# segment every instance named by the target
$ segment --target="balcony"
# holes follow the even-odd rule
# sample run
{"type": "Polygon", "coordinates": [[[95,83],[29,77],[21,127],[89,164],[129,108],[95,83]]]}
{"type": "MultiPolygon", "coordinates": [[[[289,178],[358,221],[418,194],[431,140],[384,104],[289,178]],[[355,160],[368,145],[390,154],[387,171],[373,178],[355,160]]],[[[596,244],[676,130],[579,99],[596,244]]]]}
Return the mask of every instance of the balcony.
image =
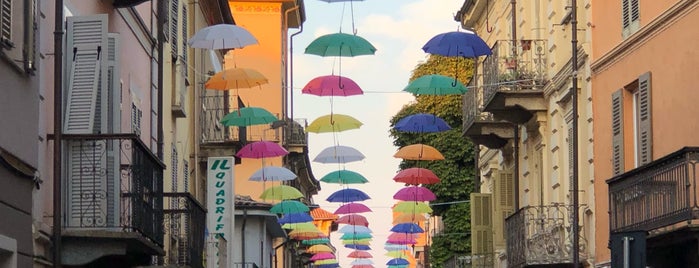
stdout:
{"type": "Polygon", "coordinates": [[[243,263],[235,263],[233,264],[233,268],[259,268],[259,267],[256,263],[252,262],[247,262],[243,263]]]}
{"type": "Polygon", "coordinates": [[[79,135],[64,135],[63,201],[64,207],[63,223],[64,227],[63,236],[64,249],[61,262],[66,265],[82,265],[90,263],[99,266],[106,262],[125,267],[131,265],[147,263],[153,255],[163,255],[163,174],[164,166],[135,134],[83,134],[79,135]]]}
{"type": "MultiPolygon", "coordinates": [[[[506,144],[508,140],[514,138],[514,129],[511,123],[499,120],[495,120],[491,113],[483,111],[483,92],[482,88],[474,87],[470,84],[469,89],[462,98],[463,102],[463,112],[464,116],[463,125],[463,135],[472,140],[475,144],[480,144],[492,149],[497,149],[501,148],[506,144]]],[[[473,78],[470,83],[474,83],[478,78],[473,78]]]]}
{"type": "MultiPolygon", "coordinates": [[[[509,267],[527,267],[545,265],[573,266],[571,226],[572,206],[561,204],[551,204],[542,206],[531,206],[523,207],[507,218],[505,224],[507,240],[507,260],[509,267]]],[[[583,260],[587,258],[585,249],[587,244],[583,236],[580,236],[580,259],[583,260]]],[[[580,227],[580,234],[584,234],[585,225],[580,227]]]]}
{"type": "Polygon", "coordinates": [[[204,240],[205,232],[204,228],[206,223],[206,210],[190,193],[164,193],[164,224],[169,242],[169,250],[165,259],[161,264],[167,267],[173,266],[180,267],[203,268],[203,263],[202,252],[204,252],[205,241],[204,240]]]}
{"type": "Polygon", "coordinates": [[[455,16],[455,20],[460,21],[463,28],[473,28],[477,23],[483,14],[486,9],[488,0],[465,0],[462,6],[455,16]]]}
{"type": "Polygon", "coordinates": [[[307,119],[295,119],[292,121],[291,119],[287,119],[285,124],[284,131],[284,140],[283,144],[289,152],[298,153],[305,153],[308,143],[308,135],[305,131],[305,127],[307,126],[307,119]]]}
{"type": "Polygon", "coordinates": [[[495,119],[507,121],[516,124],[526,123],[536,111],[546,111],[543,88],[548,83],[547,66],[547,48],[545,40],[518,40],[515,47],[510,40],[499,40],[492,48],[492,54],[485,59],[482,65],[484,89],[484,111],[492,113],[495,119]]]}

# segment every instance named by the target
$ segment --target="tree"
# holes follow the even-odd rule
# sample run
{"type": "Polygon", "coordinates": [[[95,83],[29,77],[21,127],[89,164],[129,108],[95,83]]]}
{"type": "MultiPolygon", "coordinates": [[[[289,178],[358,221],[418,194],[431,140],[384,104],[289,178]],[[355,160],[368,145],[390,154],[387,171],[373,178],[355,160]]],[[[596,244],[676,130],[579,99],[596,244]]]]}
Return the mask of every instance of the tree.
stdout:
{"type": "MultiPolygon", "coordinates": [[[[435,236],[431,247],[430,256],[432,267],[441,267],[442,263],[450,258],[455,254],[462,254],[470,252],[470,215],[468,203],[458,202],[468,200],[470,194],[473,190],[473,178],[475,173],[474,148],[470,141],[464,138],[461,133],[462,117],[462,101],[460,95],[435,96],[427,95],[417,95],[416,101],[404,106],[391,120],[392,127],[401,119],[406,116],[418,113],[432,113],[445,120],[453,128],[448,131],[436,133],[411,133],[399,132],[392,128],[390,135],[394,140],[394,145],[401,147],[412,144],[421,143],[436,147],[444,156],[446,160],[438,161],[421,161],[405,160],[401,162],[400,168],[421,167],[432,170],[440,179],[440,183],[425,186],[434,192],[438,199],[431,203],[448,203],[444,205],[433,206],[434,214],[442,216],[445,227],[441,235],[435,236]]],[[[410,81],[429,74],[438,74],[453,77],[466,85],[472,75],[473,67],[473,61],[468,59],[435,55],[430,55],[426,61],[418,64],[412,73],[410,81]]]]}

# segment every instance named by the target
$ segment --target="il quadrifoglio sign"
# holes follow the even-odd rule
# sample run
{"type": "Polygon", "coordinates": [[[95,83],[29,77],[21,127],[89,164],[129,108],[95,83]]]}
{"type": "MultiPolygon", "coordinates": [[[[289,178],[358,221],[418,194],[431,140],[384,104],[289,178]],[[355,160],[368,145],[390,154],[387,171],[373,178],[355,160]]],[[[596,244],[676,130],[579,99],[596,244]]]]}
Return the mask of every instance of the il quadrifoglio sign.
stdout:
{"type": "Polygon", "coordinates": [[[233,174],[233,169],[235,161],[233,157],[209,157],[207,163],[208,170],[207,177],[208,184],[207,193],[207,208],[208,212],[207,223],[207,229],[210,234],[222,234],[226,239],[230,241],[233,227],[234,191],[233,174]]]}

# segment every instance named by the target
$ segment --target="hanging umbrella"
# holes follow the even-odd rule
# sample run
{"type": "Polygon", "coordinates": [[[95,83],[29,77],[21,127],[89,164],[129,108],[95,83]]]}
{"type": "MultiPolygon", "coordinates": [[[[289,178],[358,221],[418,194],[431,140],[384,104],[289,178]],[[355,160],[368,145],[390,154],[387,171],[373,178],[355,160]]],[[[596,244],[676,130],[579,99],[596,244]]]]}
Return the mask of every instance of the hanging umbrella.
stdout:
{"type": "Polygon", "coordinates": [[[259,197],[266,200],[278,200],[297,199],[305,196],[297,189],[291,186],[283,185],[279,185],[277,186],[271,187],[265,190],[259,197]]]}
{"type": "MultiPolygon", "coordinates": [[[[363,216],[358,214],[349,214],[341,217],[336,220],[335,222],[339,224],[340,224],[363,225],[368,227],[369,223],[366,217],[363,216]]],[[[335,214],[338,214],[336,210],[335,214]]]]}
{"type": "Polygon", "coordinates": [[[345,234],[346,233],[351,233],[355,234],[362,233],[372,233],[372,232],[368,227],[361,225],[345,225],[337,231],[337,232],[345,234]]]}
{"type": "Polygon", "coordinates": [[[366,264],[364,265],[352,265],[351,268],[374,268],[376,267],[370,264],[366,264]]]}
{"type": "Polygon", "coordinates": [[[373,257],[371,253],[364,251],[357,250],[350,252],[347,256],[347,257],[352,258],[371,258],[373,257]]]}
{"type": "Polygon", "coordinates": [[[389,243],[396,244],[413,245],[417,244],[417,241],[414,239],[390,239],[386,241],[389,243]]]}
{"type": "Polygon", "coordinates": [[[419,113],[404,117],[395,124],[394,128],[399,131],[405,132],[424,133],[439,132],[444,131],[452,129],[443,119],[432,114],[423,113],[419,113]]]}
{"type": "Polygon", "coordinates": [[[431,170],[423,168],[409,168],[399,172],[394,176],[393,181],[400,182],[412,185],[425,184],[432,184],[440,182],[440,180],[431,170]]]}
{"type": "Polygon", "coordinates": [[[279,224],[295,223],[312,222],[313,220],[312,216],[311,216],[307,213],[288,213],[290,214],[285,214],[278,220],[279,224]]]}
{"type": "Polygon", "coordinates": [[[309,207],[302,203],[298,201],[294,200],[285,200],[281,202],[276,204],[270,208],[270,212],[277,214],[282,214],[299,213],[308,212],[310,211],[309,207]]]}
{"type": "Polygon", "coordinates": [[[332,114],[328,115],[322,116],[313,121],[306,127],[306,131],[316,133],[338,132],[360,128],[363,124],[359,121],[351,116],[340,114],[332,114]]]}
{"type": "Polygon", "coordinates": [[[371,198],[367,194],[359,190],[351,188],[345,188],[347,189],[342,189],[335,192],[330,195],[325,201],[332,202],[337,202],[346,203],[358,201],[363,201],[371,198]]]}
{"type": "Polygon", "coordinates": [[[313,162],[326,163],[347,163],[351,162],[360,161],[366,157],[362,153],[351,147],[338,145],[323,149],[314,159],[313,162]]]}
{"type": "Polygon", "coordinates": [[[235,155],[240,158],[256,158],[254,159],[274,157],[287,155],[289,152],[284,148],[276,142],[268,141],[257,141],[244,145],[235,155]]]}
{"type": "Polygon", "coordinates": [[[343,33],[334,33],[321,36],[312,41],[305,49],[305,54],[311,54],[325,57],[329,56],[352,57],[362,55],[373,55],[377,49],[365,39],[359,36],[343,33]]]}
{"type": "Polygon", "coordinates": [[[349,245],[344,245],[345,248],[348,248],[356,250],[371,250],[371,247],[367,245],[361,245],[347,244],[349,245]]]}
{"type": "Polygon", "coordinates": [[[334,249],[333,249],[327,245],[314,245],[305,250],[306,253],[312,253],[329,252],[335,252],[334,249]]]}
{"type": "Polygon", "coordinates": [[[387,250],[387,253],[384,255],[386,256],[394,258],[401,258],[408,259],[409,257],[409,253],[407,253],[403,250],[387,250]]]}
{"type": "Polygon", "coordinates": [[[403,90],[404,91],[420,95],[460,95],[465,93],[467,89],[461,82],[457,81],[453,78],[441,75],[432,74],[430,75],[425,75],[418,78],[409,83],[403,90]]]}
{"type": "MultiPolygon", "coordinates": [[[[329,265],[338,264],[338,261],[335,259],[324,259],[322,260],[316,260],[313,262],[315,266],[313,267],[317,267],[321,265],[329,265]]],[[[320,254],[319,252],[318,254],[320,254]]]]}
{"type": "Polygon", "coordinates": [[[364,258],[362,259],[356,259],[349,264],[351,265],[368,265],[373,264],[373,261],[369,259],[364,258]]]}
{"type": "Polygon", "coordinates": [[[363,204],[359,203],[349,203],[341,206],[333,213],[336,214],[349,214],[356,213],[373,212],[370,208],[363,204]]]}
{"type": "Polygon", "coordinates": [[[215,74],[210,78],[209,78],[205,84],[205,89],[224,90],[257,87],[269,83],[268,79],[258,71],[248,68],[229,68],[215,74]]]}
{"type": "Polygon", "coordinates": [[[388,265],[408,265],[409,263],[409,261],[405,259],[401,258],[395,258],[390,260],[385,264],[388,265]]]}
{"type": "Polygon", "coordinates": [[[374,236],[369,233],[343,233],[343,235],[339,238],[342,240],[355,240],[362,239],[371,238],[374,236]]]}
{"type": "Polygon", "coordinates": [[[401,223],[393,226],[390,230],[390,231],[398,233],[424,233],[424,231],[418,224],[412,223],[401,223]]]}
{"type": "Polygon", "coordinates": [[[408,265],[387,265],[386,268],[408,268],[408,265]]]}
{"type": "Polygon", "coordinates": [[[300,242],[304,245],[322,245],[330,243],[330,242],[329,238],[317,238],[315,239],[311,239],[303,240],[300,242]]]}
{"type": "Polygon", "coordinates": [[[435,148],[431,146],[423,144],[413,144],[400,148],[394,155],[394,157],[403,159],[408,160],[444,160],[444,156],[435,148]]]}
{"type": "MultiPolygon", "coordinates": [[[[389,240],[404,240],[409,239],[414,240],[419,238],[422,234],[420,233],[409,233],[393,232],[386,238],[389,240]]],[[[396,244],[394,243],[393,243],[391,244],[396,244]]]]}
{"type": "Polygon", "coordinates": [[[428,204],[422,202],[406,201],[401,201],[396,204],[393,208],[394,213],[395,212],[408,213],[430,213],[433,211],[432,210],[428,204]]]}
{"type": "Polygon", "coordinates": [[[409,250],[410,248],[406,245],[402,245],[386,243],[384,245],[384,249],[389,250],[387,251],[398,250],[409,250]]]}
{"type": "Polygon", "coordinates": [[[408,222],[416,223],[425,221],[428,218],[421,213],[402,213],[393,218],[393,224],[404,223],[410,223],[408,222]]]}
{"type": "Polygon", "coordinates": [[[303,222],[301,223],[287,223],[282,225],[282,229],[287,229],[305,232],[320,232],[320,230],[311,222],[303,222]]]}
{"type": "Polygon", "coordinates": [[[349,244],[360,245],[370,245],[371,243],[371,239],[362,239],[360,240],[342,240],[342,244],[345,245],[349,244]]]}
{"type": "Polygon", "coordinates": [[[320,179],[320,181],[328,183],[347,184],[361,184],[369,182],[365,177],[358,173],[353,171],[347,170],[337,170],[339,171],[334,171],[327,174],[320,179]]]}
{"type": "Polygon", "coordinates": [[[450,57],[455,57],[453,56],[472,58],[492,54],[490,47],[479,36],[474,33],[456,31],[452,32],[448,32],[437,35],[433,37],[422,47],[423,51],[427,53],[440,55],[450,57]]]}
{"type": "Polygon", "coordinates": [[[434,193],[428,189],[424,187],[418,186],[412,186],[406,187],[401,189],[394,194],[393,198],[397,200],[408,201],[432,201],[436,199],[436,197],[434,193]]]}
{"type": "Polygon", "coordinates": [[[228,114],[223,117],[220,122],[225,126],[237,126],[241,127],[255,125],[265,124],[269,124],[280,120],[271,113],[264,108],[256,107],[244,107],[232,112],[228,114]]]}
{"type": "Polygon", "coordinates": [[[310,259],[311,261],[324,260],[331,259],[335,259],[335,255],[333,253],[327,252],[321,252],[314,254],[310,259]]]}
{"type": "Polygon", "coordinates": [[[346,77],[333,75],[329,75],[327,76],[320,76],[313,79],[304,86],[302,90],[302,94],[308,94],[320,96],[343,96],[362,95],[363,93],[362,89],[352,80],[346,77]]]}
{"type": "Polygon", "coordinates": [[[258,43],[257,39],[247,30],[239,26],[228,24],[217,24],[200,29],[189,39],[188,44],[192,48],[215,49],[235,49],[258,43]]]}
{"type": "Polygon", "coordinates": [[[250,181],[285,181],[294,180],[298,176],[288,169],[283,167],[268,166],[257,170],[249,178],[250,181]]]}
{"type": "Polygon", "coordinates": [[[314,265],[315,268],[337,268],[341,266],[337,263],[331,263],[329,264],[324,264],[314,265]]]}
{"type": "Polygon", "coordinates": [[[328,237],[321,231],[307,231],[297,230],[293,230],[287,234],[291,238],[299,240],[304,239],[312,239],[324,237],[328,237]]]}

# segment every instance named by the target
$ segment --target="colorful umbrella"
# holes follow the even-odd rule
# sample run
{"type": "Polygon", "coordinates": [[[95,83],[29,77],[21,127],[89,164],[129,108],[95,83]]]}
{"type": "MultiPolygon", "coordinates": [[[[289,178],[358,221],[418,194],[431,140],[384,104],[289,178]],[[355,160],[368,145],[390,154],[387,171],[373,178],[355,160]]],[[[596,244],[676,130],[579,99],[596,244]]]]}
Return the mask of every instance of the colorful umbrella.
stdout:
{"type": "Polygon", "coordinates": [[[263,108],[257,107],[244,107],[232,112],[228,114],[223,117],[220,122],[225,126],[237,126],[241,127],[255,125],[265,124],[269,124],[273,122],[279,121],[279,119],[268,111],[263,108]]]}
{"type": "Polygon", "coordinates": [[[305,232],[320,232],[320,230],[311,222],[304,222],[300,223],[287,223],[282,225],[282,228],[285,229],[295,230],[305,232]]]}
{"type": "MultiPolygon", "coordinates": [[[[363,216],[358,214],[348,214],[350,215],[345,215],[337,219],[335,222],[339,224],[340,224],[363,225],[368,227],[369,223],[366,217],[363,216]]],[[[336,210],[335,214],[338,214],[336,210]]]]}
{"type": "Polygon", "coordinates": [[[365,259],[356,259],[349,264],[353,265],[368,265],[373,264],[373,261],[369,259],[363,258],[365,259]]]}
{"type": "Polygon", "coordinates": [[[415,223],[421,222],[426,220],[428,218],[421,213],[407,213],[405,214],[401,214],[393,218],[393,224],[404,223],[410,222],[415,223]]]}
{"type": "Polygon", "coordinates": [[[361,184],[369,182],[365,177],[358,173],[353,171],[347,170],[337,170],[339,171],[334,171],[327,174],[320,179],[320,181],[328,183],[349,184],[361,184]]]}
{"type": "Polygon", "coordinates": [[[329,265],[338,264],[338,261],[335,259],[324,259],[322,260],[316,260],[313,262],[315,266],[313,267],[317,267],[320,265],[329,265]]]}
{"type": "Polygon", "coordinates": [[[406,245],[393,244],[389,243],[385,243],[384,245],[384,249],[389,251],[398,250],[409,250],[410,248],[406,245]]]}
{"type": "Polygon", "coordinates": [[[371,247],[367,245],[360,245],[348,244],[343,246],[346,248],[348,248],[358,250],[371,250],[371,247]]]}
{"type": "Polygon", "coordinates": [[[262,158],[274,157],[287,155],[289,152],[279,144],[275,142],[269,141],[257,141],[244,145],[235,155],[240,158],[253,158],[257,159],[262,158]]]}
{"type": "Polygon", "coordinates": [[[271,187],[263,191],[263,192],[259,197],[265,200],[278,200],[297,199],[305,196],[297,189],[291,186],[283,185],[279,185],[277,186],[271,187]]]}
{"type": "Polygon", "coordinates": [[[332,202],[337,202],[346,203],[358,201],[362,201],[370,199],[368,195],[360,190],[351,188],[345,188],[347,189],[342,189],[335,192],[330,195],[325,201],[332,202]]]}
{"type": "Polygon", "coordinates": [[[312,41],[305,49],[305,54],[311,54],[324,57],[329,56],[352,57],[362,55],[373,55],[377,49],[365,39],[359,36],[343,33],[334,33],[321,36],[312,41]]]}
{"type": "Polygon", "coordinates": [[[277,214],[282,214],[299,213],[308,212],[311,210],[306,205],[298,201],[294,200],[285,200],[281,202],[274,205],[270,210],[270,212],[277,214]]]}
{"type": "Polygon", "coordinates": [[[327,252],[321,252],[314,254],[310,259],[311,261],[324,260],[331,259],[335,259],[335,255],[333,253],[327,252]]]}
{"type": "Polygon", "coordinates": [[[465,93],[467,89],[462,83],[446,76],[433,74],[419,77],[408,84],[403,90],[404,91],[420,95],[460,95],[465,93]]]}
{"type": "Polygon", "coordinates": [[[343,96],[362,95],[363,91],[354,81],[349,78],[341,76],[330,75],[328,76],[322,76],[314,78],[303,87],[302,93],[320,96],[343,96]]]}
{"type": "Polygon", "coordinates": [[[397,244],[412,245],[417,244],[417,241],[414,239],[388,239],[387,241],[388,243],[397,244]]]}
{"type": "Polygon", "coordinates": [[[319,133],[338,132],[360,128],[363,124],[356,119],[348,115],[340,114],[331,114],[329,115],[321,116],[310,123],[306,128],[307,132],[319,133]]]}
{"type": "Polygon", "coordinates": [[[351,268],[375,268],[375,266],[368,264],[364,264],[366,265],[352,265],[351,268]]]}
{"type": "Polygon", "coordinates": [[[373,236],[369,233],[345,233],[339,238],[342,240],[357,240],[361,239],[372,238],[373,236]]]}
{"type": "Polygon", "coordinates": [[[193,48],[214,49],[238,49],[250,45],[258,43],[257,39],[248,31],[242,27],[231,24],[217,24],[200,29],[188,40],[188,45],[193,48]]]}
{"type": "Polygon", "coordinates": [[[263,85],[269,82],[267,78],[259,72],[253,69],[245,68],[231,68],[219,72],[215,74],[210,78],[209,78],[205,84],[205,89],[224,90],[244,88],[250,88],[263,85]]]}
{"type": "Polygon", "coordinates": [[[414,240],[419,238],[422,234],[420,233],[407,233],[393,232],[386,238],[389,240],[405,240],[409,239],[414,240]]]}
{"type": "Polygon", "coordinates": [[[349,244],[360,245],[370,245],[371,243],[371,239],[362,239],[360,240],[342,240],[342,244],[345,245],[349,244]]]}
{"type": "Polygon", "coordinates": [[[368,227],[361,225],[345,225],[337,231],[337,232],[345,234],[348,233],[356,234],[363,233],[372,233],[372,232],[368,227]]]}
{"type": "Polygon", "coordinates": [[[412,186],[406,187],[401,189],[394,194],[393,198],[397,200],[408,201],[432,201],[436,199],[436,197],[434,193],[428,189],[424,187],[418,186],[412,186]]]}
{"type": "Polygon", "coordinates": [[[408,268],[408,265],[387,265],[386,268],[408,268]]]}
{"type": "Polygon", "coordinates": [[[290,214],[285,214],[278,220],[279,224],[295,223],[312,222],[313,220],[312,216],[311,216],[307,213],[288,213],[290,214]]]}
{"type": "Polygon", "coordinates": [[[419,113],[404,117],[395,124],[394,128],[399,131],[405,132],[424,133],[439,132],[444,131],[452,129],[443,119],[432,114],[423,113],[419,113]]]}
{"type": "Polygon", "coordinates": [[[300,242],[304,245],[322,245],[330,243],[330,239],[328,238],[317,238],[315,239],[311,239],[303,240],[300,242]]]}
{"type": "Polygon", "coordinates": [[[327,237],[323,232],[319,231],[307,231],[297,230],[293,230],[287,234],[291,238],[299,240],[304,239],[313,239],[318,238],[327,237]]]}
{"type": "Polygon", "coordinates": [[[336,214],[349,214],[356,213],[373,212],[370,208],[363,204],[359,203],[349,203],[341,206],[333,213],[336,214]]]}
{"type": "Polygon", "coordinates": [[[385,264],[388,265],[408,265],[409,263],[409,261],[405,259],[401,258],[395,258],[390,260],[385,264]]]}
{"type": "Polygon", "coordinates": [[[347,257],[352,258],[371,258],[373,257],[371,253],[364,251],[357,250],[350,252],[347,256],[347,257]]]}
{"type": "Polygon", "coordinates": [[[249,181],[283,181],[294,180],[298,176],[288,169],[283,167],[268,166],[257,170],[250,176],[249,181]]]}
{"type": "Polygon", "coordinates": [[[438,183],[440,180],[431,170],[423,168],[410,168],[403,170],[398,173],[394,176],[393,181],[400,182],[412,185],[425,184],[431,184],[438,183]]]}
{"type": "Polygon", "coordinates": [[[328,264],[322,264],[314,265],[314,268],[336,268],[340,267],[338,263],[330,263],[328,264]]]}
{"type": "Polygon", "coordinates": [[[338,145],[323,149],[314,159],[313,162],[326,163],[347,163],[351,162],[360,161],[366,157],[362,153],[351,147],[338,145]]]}
{"type": "Polygon", "coordinates": [[[306,253],[311,253],[330,252],[334,252],[336,251],[327,245],[314,245],[305,250],[306,253]]]}
{"type": "Polygon", "coordinates": [[[394,157],[403,159],[408,160],[444,160],[444,157],[438,150],[431,146],[423,144],[413,144],[400,148],[394,155],[394,157]]]}
{"type": "Polygon", "coordinates": [[[489,55],[493,54],[490,48],[484,40],[474,33],[454,31],[455,32],[448,32],[437,35],[433,37],[422,47],[423,51],[427,53],[440,55],[450,57],[458,56],[459,57],[463,57],[474,58],[480,56],[489,55]]]}
{"type": "Polygon", "coordinates": [[[390,230],[390,231],[398,233],[424,233],[424,231],[418,224],[412,223],[401,223],[394,225],[390,230]]]}
{"type": "Polygon", "coordinates": [[[386,256],[394,258],[402,258],[406,259],[409,258],[409,253],[407,253],[403,250],[388,250],[386,254],[384,255],[386,256]]]}
{"type": "Polygon", "coordinates": [[[419,213],[430,213],[433,211],[432,210],[428,204],[422,202],[408,201],[401,201],[396,204],[393,208],[393,212],[410,213],[416,214],[419,213]]]}

